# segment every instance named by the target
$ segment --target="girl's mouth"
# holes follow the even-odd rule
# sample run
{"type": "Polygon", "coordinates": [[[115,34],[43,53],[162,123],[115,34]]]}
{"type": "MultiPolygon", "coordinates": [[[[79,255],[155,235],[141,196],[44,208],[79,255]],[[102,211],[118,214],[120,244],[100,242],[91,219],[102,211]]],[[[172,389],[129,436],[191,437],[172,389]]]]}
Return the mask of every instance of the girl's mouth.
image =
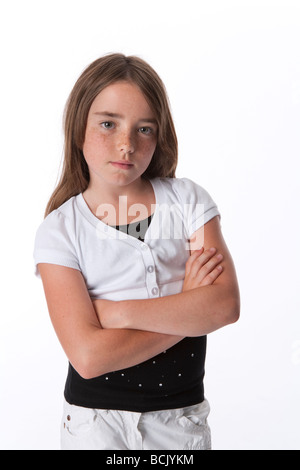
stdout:
{"type": "Polygon", "coordinates": [[[127,170],[133,167],[133,164],[128,162],[111,162],[112,165],[118,168],[127,170]]]}

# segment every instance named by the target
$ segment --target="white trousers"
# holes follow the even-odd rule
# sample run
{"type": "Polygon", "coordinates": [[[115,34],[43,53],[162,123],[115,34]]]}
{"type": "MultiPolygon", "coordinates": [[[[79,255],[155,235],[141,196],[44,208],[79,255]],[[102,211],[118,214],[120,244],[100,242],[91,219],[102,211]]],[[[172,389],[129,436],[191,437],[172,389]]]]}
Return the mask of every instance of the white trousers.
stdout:
{"type": "Polygon", "coordinates": [[[210,428],[207,423],[207,419],[210,409],[208,401],[204,399],[202,403],[180,409],[167,410],[143,413],[126,411],[90,409],[71,405],[64,401],[64,409],[61,430],[61,450],[211,450],[211,444],[210,428]]]}

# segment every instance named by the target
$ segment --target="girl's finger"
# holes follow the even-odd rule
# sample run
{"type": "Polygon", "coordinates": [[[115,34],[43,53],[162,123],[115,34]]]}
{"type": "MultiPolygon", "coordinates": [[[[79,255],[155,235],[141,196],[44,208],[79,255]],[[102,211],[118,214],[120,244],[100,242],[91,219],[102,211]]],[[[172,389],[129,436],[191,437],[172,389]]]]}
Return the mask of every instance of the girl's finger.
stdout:
{"type": "Polygon", "coordinates": [[[194,262],[204,251],[204,247],[201,247],[199,250],[195,250],[192,254],[188,259],[186,263],[186,274],[189,274],[192,266],[194,262]]]}
{"type": "Polygon", "coordinates": [[[192,260],[191,259],[192,263],[190,269],[190,271],[191,275],[196,276],[200,269],[202,269],[209,261],[214,255],[216,253],[216,249],[215,248],[211,248],[203,252],[192,260]]]}
{"type": "Polygon", "coordinates": [[[213,283],[220,275],[223,271],[223,267],[220,265],[219,265],[214,269],[206,276],[205,277],[201,283],[202,286],[205,286],[213,284],[213,283]]]}
{"type": "Polygon", "coordinates": [[[221,254],[216,254],[218,255],[214,256],[210,259],[203,265],[200,267],[198,272],[197,275],[201,275],[204,280],[205,275],[206,276],[223,260],[223,255],[221,254]]]}

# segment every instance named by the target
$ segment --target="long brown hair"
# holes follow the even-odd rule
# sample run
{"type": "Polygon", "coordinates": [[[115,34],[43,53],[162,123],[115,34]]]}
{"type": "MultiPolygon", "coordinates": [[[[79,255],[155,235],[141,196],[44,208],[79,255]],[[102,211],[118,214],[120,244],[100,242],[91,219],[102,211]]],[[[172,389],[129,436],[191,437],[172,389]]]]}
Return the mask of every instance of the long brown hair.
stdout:
{"type": "Polygon", "coordinates": [[[46,207],[45,216],[60,206],[70,198],[86,190],[89,183],[89,170],[82,151],[85,135],[88,114],[93,101],[104,88],[117,81],[126,80],[132,82],[140,88],[153,111],[158,124],[158,142],[150,164],[142,176],[147,179],[158,177],[175,177],[178,154],[178,147],[176,134],[170,110],[168,98],[163,82],[150,65],[140,58],[133,56],[126,56],[122,54],[110,54],[95,61],[86,68],[75,84],[66,104],[64,116],[64,160],[60,179],[46,207]]]}

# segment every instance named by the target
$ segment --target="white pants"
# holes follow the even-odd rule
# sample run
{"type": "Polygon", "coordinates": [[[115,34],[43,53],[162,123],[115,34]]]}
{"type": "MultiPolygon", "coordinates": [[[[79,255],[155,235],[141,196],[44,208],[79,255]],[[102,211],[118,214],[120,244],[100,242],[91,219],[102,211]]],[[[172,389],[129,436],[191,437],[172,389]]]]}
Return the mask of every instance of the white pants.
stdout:
{"type": "Polygon", "coordinates": [[[92,409],[75,406],[64,402],[64,410],[61,431],[61,450],[210,450],[211,446],[210,429],[207,423],[207,419],[210,409],[209,403],[205,399],[202,403],[180,409],[167,410],[141,413],[125,411],[92,409]]]}

